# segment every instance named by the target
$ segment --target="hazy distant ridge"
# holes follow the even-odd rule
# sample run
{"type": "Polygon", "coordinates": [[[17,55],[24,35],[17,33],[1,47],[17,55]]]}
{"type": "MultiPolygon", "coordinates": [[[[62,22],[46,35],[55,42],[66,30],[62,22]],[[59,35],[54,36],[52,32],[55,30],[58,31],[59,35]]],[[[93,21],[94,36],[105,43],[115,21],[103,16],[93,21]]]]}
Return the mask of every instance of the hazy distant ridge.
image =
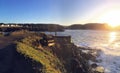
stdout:
{"type": "Polygon", "coordinates": [[[40,24],[35,24],[31,23],[21,24],[23,23],[19,24],[12,23],[6,24],[4,23],[0,23],[0,31],[14,31],[23,29],[31,31],[64,31],[66,29],[72,29],[76,30],[74,29],[81,30],[90,30],[88,29],[93,30],[120,30],[120,26],[112,28],[112,27],[107,24],[103,23],[94,23],[80,24],[73,24],[69,26],[67,26],[56,24],[44,24],[46,23],[40,24]]]}
{"type": "Polygon", "coordinates": [[[66,27],[66,29],[83,29],[88,30],[86,29],[99,30],[120,30],[120,26],[112,28],[112,27],[107,24],[101,23],[88,23],[86,24],[73,24],[69,26],[66,27]]]}

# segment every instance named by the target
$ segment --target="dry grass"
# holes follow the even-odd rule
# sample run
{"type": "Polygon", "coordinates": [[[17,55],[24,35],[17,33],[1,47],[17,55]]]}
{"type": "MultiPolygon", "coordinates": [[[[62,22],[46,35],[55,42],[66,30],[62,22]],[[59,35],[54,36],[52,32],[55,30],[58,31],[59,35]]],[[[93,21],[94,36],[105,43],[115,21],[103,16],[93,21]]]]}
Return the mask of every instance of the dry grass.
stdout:
{"type": "Polygon", "coordinates": [[[39,49],[38,51],[37,47],[34,46],[36,45],[32,45],[32,41],[33,43],[36,39],[37,40],[41,38],[37,36],[31,37],[30,36],[28,37],[23,39],[22,42],[18,42],[17,45],[17,51],[20,53],[25,55],[25,57],[28,57],[40,63],[45,67],[43,67],[44,69],[42,70],[46,73],[65,73],[64,67],[60,61],[57,57],[53,55],[54,54],[49,51],[50,50],[45,49],[42,47],[44,49],[39,49]]]}

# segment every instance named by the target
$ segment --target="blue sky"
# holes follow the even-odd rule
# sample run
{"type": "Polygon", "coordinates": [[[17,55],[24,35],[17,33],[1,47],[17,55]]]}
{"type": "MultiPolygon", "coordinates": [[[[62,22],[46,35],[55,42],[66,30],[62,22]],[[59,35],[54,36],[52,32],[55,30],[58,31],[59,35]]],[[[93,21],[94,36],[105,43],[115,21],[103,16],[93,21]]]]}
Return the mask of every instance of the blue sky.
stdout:
{"type": "Polygon", "coordinates": [[[76,23],[81,23],[98,22],[94,20],[96,20],[96,16],[98,16],[100,11],[101,12],[102,12],[107,9],[113,6],[119,6],[120,4],[120,0],[0,0],[0,22],[7,23],[55,23],[63,25],[70,25],[76,23]]]}

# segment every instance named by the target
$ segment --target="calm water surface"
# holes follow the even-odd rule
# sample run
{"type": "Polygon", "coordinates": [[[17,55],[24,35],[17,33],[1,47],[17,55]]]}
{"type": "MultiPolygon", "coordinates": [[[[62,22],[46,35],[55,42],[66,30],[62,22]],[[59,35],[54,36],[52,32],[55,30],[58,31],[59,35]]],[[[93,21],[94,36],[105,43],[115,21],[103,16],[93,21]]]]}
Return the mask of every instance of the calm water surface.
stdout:
{"type": "Polygon", "coordinates": [[[97,63],[100,65],[104,67],[105,69],[105,73],[120,73],[120,31],[104,31],[88,30],[67,30],[64,32],[59,32],[58,35],[71,35],[72,37],[72,41],[78,46],[90,47],[94,49],[100,49],[102,50],[101,54],[99,58],[100,59],[102,60],[102,63],[97,63]]]}

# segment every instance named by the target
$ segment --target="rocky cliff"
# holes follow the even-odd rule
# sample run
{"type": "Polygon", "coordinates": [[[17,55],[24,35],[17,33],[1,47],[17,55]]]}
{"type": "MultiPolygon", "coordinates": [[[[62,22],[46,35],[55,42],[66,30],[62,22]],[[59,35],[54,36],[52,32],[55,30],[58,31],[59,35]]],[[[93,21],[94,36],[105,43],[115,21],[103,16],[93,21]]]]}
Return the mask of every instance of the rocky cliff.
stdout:
{"type": "MultiPolygon", "coordinates": [[[[52,40],[54,40],[55,45],[49,46],[42,43],[45,43],[49,40],[42,39],[45,37],[45,33],[43,37],[43,32],[42,35],[32,36],[34,35],[25,38],[21,41],[17,43],[17,51],[22,54],[31,59],[35,62],[39,63],[35,65],[34,64],[34,68],[40,73],[100,73],[96,69],[98,67],[96,63],[90,64],[89,61],[94,61],[95,63],[96,59],[96,58],[98,54],[94,54],[92,53],[97,52],[97,50],[93,50],[84,48],[78,47],[72,43],[71,42],[71,37],[69,36],[52,36],[52,40]],[[41,42],[41,40],[45,41],[46,42],[41,42]],[[94,64],[94,68],[92,67],[94,64]],[[87,53],[85,52],[86,50],[87,52],[87,53]],[[40,66],[37,65],[40,64],[40,66]]],[[[49,35],[46,35],[46,37],[49,37],[49,35]]],[[[100,72],[101,73],[103,73],[104,72],[100,72]]]]}

